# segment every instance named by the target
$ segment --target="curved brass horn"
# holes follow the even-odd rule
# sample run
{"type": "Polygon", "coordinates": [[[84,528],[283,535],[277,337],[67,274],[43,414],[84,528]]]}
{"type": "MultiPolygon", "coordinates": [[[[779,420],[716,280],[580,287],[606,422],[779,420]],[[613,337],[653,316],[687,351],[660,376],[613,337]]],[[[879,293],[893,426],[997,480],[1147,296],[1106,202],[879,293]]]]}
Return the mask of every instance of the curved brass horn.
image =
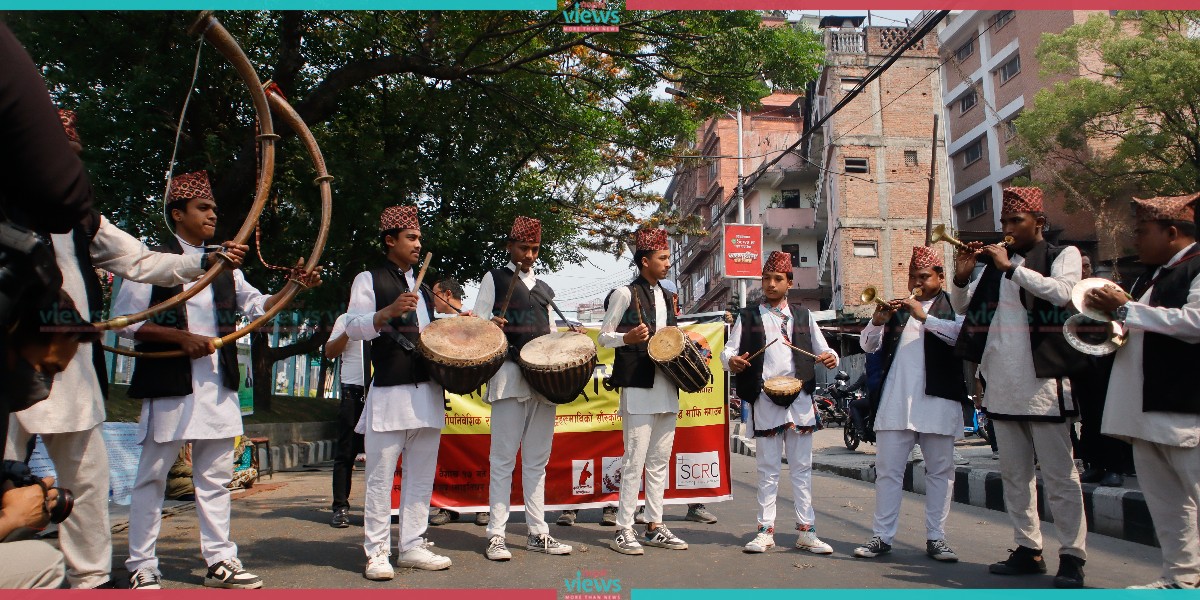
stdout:
{"type": "MultiPolygon", "coordinates": [[[[269,82],[265,86],[271,107],[279,114],[285,124],[299,136],[310,156],[317,174],[314,183],[320,188],[321,206],[321,218],[319,231],[311,252],[303,267],[304,273],[310,273],[316,268],[328,238],[332,211],[331,182],[334,178],[328,173],[321,151],[311,131],[274,85],[269,82]]],[[[304,286],[294,279],[290,279],[276,295],[277,299],[272,308],[244,327],[214,340],[214,345],[218,348],[234,342],[272,319],[289,304],[293,298],[304,286]]],[[[182,350],[146,353],[105,346],[104,349],[114,353],[141,358],[166,358],[184,356],[182,350]]]]}
{"type": "MultiPolygon", "coordinates": [[[[209,11],[204,11],[188,31],[190,35],[203,35],[233,66],[249,90],[259,125],[258,139],[261,143],[261,169],[257,183],[255,198],[245,220],[233,240],[239,244],[246,244],[265,205],[273,179],[275,160],[275,141],[279,138],[274,132],[268,103],[260,80],[248,58],[234,39],[209,11]]],[[[205,274],[186,290],[167,300],[136,314],[120,316],[92,325],[101,330],[118,329],[145,320],[158,313],[178,306],[197,294],[214,281],[227,265],[226,261],[217,261],[205,274]]]]}
{"type": "MultiPolygon", "coordinates": [[[[932,229],[930,235],[930,244],[935,244],[939,242],[945,242],[950,244],[959,250],[972,251],[967,244],[947,232],[945,224],[939,224],[932,229]]],[[[1012,236],[1005,236],[1002,241],[997,244],[1005,247],[1016,242],[1012,236]]]]}

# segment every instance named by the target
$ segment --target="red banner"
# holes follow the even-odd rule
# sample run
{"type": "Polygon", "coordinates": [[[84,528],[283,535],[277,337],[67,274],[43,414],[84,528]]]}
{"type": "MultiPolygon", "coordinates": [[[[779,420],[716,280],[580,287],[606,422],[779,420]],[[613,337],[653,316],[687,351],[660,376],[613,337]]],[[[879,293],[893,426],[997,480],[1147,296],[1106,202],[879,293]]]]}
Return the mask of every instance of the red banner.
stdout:
{"type": "Polygon", "coordinates": [[[724,274],[725,278],[749,278],[758,279],[762,277],[763,259],[763,234],[761,225],[727,224],[724,226],[723,243],[723,254],[724,274]]]}
{"type": "MultiPolygon", "coordinates": [[[[614,350],[598,347],[598,366],[580,398],[568,404],[558,406],[551,455],[548,463],[545,490],[545,509],[592,508],[617,503],[623,447],[618,393],[605,390],[599,378],[611,368],[614,350]]],[[[666,504],[721,501],[731,498],[728,446],[728,412],[723,374],[718,355],[724,344],[724,324],[718,323],[682,325],[701,346],[716,350],[710,360],[714,384],[695,394],[682,393],[665,497],[666,504]]],[[[462,512],[488,512],[490,428],[490,408],[479,395],[460,396],[448,393],[447,423],[442,433],[432,504],[462,512]]],[[[519,457],[514,468],[510,505],[514,511],[524,510],[519,457]]],[[[401,474],[398,466],[392,493],[393,514],[398,514],[401,474]]],[[[599,330],[589,329],[588,334],[596,339],[599,330]]]]}

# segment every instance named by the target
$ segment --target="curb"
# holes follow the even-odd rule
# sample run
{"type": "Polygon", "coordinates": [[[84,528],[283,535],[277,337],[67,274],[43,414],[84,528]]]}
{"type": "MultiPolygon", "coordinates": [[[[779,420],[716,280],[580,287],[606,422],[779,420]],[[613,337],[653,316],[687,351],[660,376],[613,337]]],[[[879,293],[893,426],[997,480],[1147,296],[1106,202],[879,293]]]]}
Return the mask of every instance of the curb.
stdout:
{"type": "MultiPolygon", "coordinates": [[[[334,459],[335,447],[335,440],[322,440],[313,442],[299,442],[270,446],[270,464],[274,470],[278,471],[300,467],[305,465],[331,461],[334,459]]],[[[260,467],[266,468],[267,462],[267,447],[257,447],[260,467]]]]}
{"type": "MultiPolygon", "coordinates": [[[[1159,547],[1143,493],[1139,490],[1103,487],[1093,484],[1082,484],[1087,531],[1150,546],[1159,547]]],[[[998,470],[958,466],[955,471],[952,496],[954,502],[1003,512],[1005,508],[1001,476],[998,470]]],[[[813,470],[874,484],[876,477],[874,466],[850,467],[822,462],[817,454],[813,457],[813,470]]],[[[925,492],[923,463],[909,462],[905,469],[903,490],[920,494],[925,492]]],[[[730,452],[755,457],[754,440],[743,436],[742,423],[731,424],[730,452]]],[[[1042,521],[1053,522],[1052,516],[1044,503],[1045,494],[1040,477],[1037,483],[1037,511],[1042,521]]]]}

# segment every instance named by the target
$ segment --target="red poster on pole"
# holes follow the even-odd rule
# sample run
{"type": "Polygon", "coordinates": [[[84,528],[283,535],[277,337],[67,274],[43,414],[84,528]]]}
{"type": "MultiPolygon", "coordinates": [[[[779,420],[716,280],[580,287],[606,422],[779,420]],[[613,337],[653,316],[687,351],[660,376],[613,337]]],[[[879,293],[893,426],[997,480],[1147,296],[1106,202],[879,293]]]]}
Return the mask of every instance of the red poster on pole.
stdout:
{"type": "Polygon", "coordinates": [[[763,241],[762,226],[755,224],[725,224],[724,228],[723,243],[723,254],[724,274],[725,278],[745,278],[758,279],[762,277],[763,257],[763,241]]]}

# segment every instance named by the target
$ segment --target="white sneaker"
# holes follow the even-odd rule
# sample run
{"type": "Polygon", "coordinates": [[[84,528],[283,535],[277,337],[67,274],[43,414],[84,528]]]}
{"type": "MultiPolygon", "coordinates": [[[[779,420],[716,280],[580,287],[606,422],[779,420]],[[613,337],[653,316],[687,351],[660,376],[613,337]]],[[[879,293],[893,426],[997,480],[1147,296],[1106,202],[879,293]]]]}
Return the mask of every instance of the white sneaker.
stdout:
{"type": "Polygon", "coordinates": [[[548,534],[530,534],[527,540],[527,550],[537,552],[553,555],[563,555],[570,554],[573,550],[572,546],[561,543],[548,534]]]}
{"type": "Polygon", "coordinates": [[[156,568],[147,566],[138,569],[130,575],[130,589],[161,589],[161,574],[156,568]]]}
{"type": "Polygon", "coordinates": [[[831,546],[819,539],[816,534],[815,529],[800,532],[795,547],[816,554],[832,554],[833,550],[831,546]]]}
{"type": "Polygon", "coordinates": [[[958,450],[953,450],[953,463],[956,465],[965,465],[969,464],[969,460],[960,454],[958,450]]]}
{"type": "Polygon", "coordinates": [[[401,553],[398,557],[396,565],[402,568],[413,568],[425,570],[443,570],[449,568],[452,564],[451,559],[447,557],[436,554],[429,550],[425,545],[422,545],[401,553]]]}
{"type": "Polygon", "coordinates": [[[993,451],[991,457],[992,460],[999,460],[1000,456],[998,450],[997,451],[993,451]]]}
{"type": "Polygon", "coordinates": [[[762,553],[775,546],[775,542],[773,536],[773,527],[764,527],[760,526],[754,539],[745,545],[744,552],[749,553],[762,553]]]}
{"type": "Polygon", "coordinates": [[[504,536],[500,535],[494,535],[489,538],[489,542],[484,555],[490,560],[497,561],[506,561],[512,558],[511,552],[507,549],[504,536]]]}
{"type": "Polygon", "coordinates": [[[395,574],[394,570],[390,562],[390,552],[386,550],[380,550],[369,557],[364,572],[364,577],[369,580],[378,581],[394,579],[395,574]]]}
{"type": "Polygon", "coordinates": [[[1148,584],[1131,586],[1125,589],[1182,589],[1186,590],[1197,589],[1197,585],[1173,579],[1169,579],[1163,578],[1148,584]]]}

